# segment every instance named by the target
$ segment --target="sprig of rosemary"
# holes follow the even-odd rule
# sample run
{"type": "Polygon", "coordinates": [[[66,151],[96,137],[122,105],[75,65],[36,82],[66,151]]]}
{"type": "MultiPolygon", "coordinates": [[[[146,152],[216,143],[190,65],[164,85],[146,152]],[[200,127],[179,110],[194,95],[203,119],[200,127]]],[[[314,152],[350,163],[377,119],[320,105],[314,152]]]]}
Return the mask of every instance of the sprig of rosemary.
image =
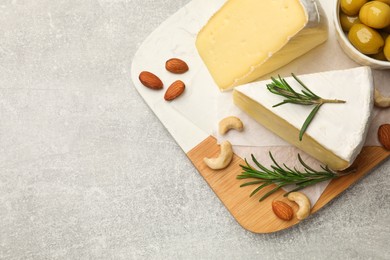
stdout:
{"type": "Polygon", "coordinates": [[[349,173],[349,172],[343,174],[335,172],[329,169],[328,166],[320,166],[322,170],[318,171],[315,170],[309,166],[304,162],[298,153],[298,159],[300,163],[304,168],[304,170],[298,170],[295,166],[293,169],[283,164],[284,168],[279,165],[273,157],[270,151],[269,155],[274,164],[270,166],[272,169],[268,169],[258,162],[253,154],[251,156],[252,160],[260,170],[258,170],[249,165],[249,164],[245,158],[246,165],[240,165],[243,171],[240,175],[237,176],[237,179],[256,179],[256,180],[245,183],[239,186],[242,187],[260,184],[250,195],[250,197],[269,185],[276,184],[276,187],[271,190],[261,197],[259,201],[262,201],[269,196],[284,186],[295,184],[297,187],[283,195],[286,196],[291,192],[297,191],[309,186],[339,177],[349,173]]]}
{"type": "Polygon", "coordinates": [[[304,88],[301,93],[297,93],[287,82],[287,81],[278,75],[278,79],[271,77],[273,83],[267,84],[267,88],[271,93],[282,96],[286,99],[272,107],[275,107],[289,103],[295,104],[306,105],[315,105],[315,106],[303,124],[300,131],[299,136],[299,140],[301,141],[305,132],[319,110],[322,105],[326,103],[346,103],[346,101],[334,99],[326,99],[322,98],[315,94],[299,79],[292,73],[293,78],[304,88]]]}

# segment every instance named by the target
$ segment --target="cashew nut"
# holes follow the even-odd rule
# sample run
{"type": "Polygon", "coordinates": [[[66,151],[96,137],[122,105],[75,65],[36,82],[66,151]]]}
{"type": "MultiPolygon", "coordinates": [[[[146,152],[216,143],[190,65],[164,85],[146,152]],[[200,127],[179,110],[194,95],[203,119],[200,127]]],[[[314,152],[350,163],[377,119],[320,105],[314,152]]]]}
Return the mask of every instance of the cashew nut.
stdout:
{"type": "Polygon", "coordinates": [[[302,193],[298,192],[293,192],[289,193],[287,198],[291,201],[292,201],[296,202],[299,206],[299,208],[296,214],[298,220],[302,220],[309,216],[310,214],[311,208],[311,204],[307,196],[302,193]]]}
{"type": "Polygon", "coordinates": [[[234,116],[230,116],[223,119],[219,122],[219,133],[222,135],[226,134],[230,129],[234,129],[241,132],[243,129],[243,125],[242,121],[238,118],[234,116]]]}
{"type": "Polygon", "coordinates": [[[205,161],[206,165],[212,169],[217,170],[226,168],[230,163],[233,157],[232,145],[229,141],[225,141],[221,143],[220,148],[220,153],[218,157],[214,158],[204,158],[204,163],[205,161]]]}
{"type": "Polygon", "coordinates": [[[390,97],[385,97],[376,89],[375,88],[374,100],[375,106],[383,108],[387,108],[390,107],[390,97]]]}

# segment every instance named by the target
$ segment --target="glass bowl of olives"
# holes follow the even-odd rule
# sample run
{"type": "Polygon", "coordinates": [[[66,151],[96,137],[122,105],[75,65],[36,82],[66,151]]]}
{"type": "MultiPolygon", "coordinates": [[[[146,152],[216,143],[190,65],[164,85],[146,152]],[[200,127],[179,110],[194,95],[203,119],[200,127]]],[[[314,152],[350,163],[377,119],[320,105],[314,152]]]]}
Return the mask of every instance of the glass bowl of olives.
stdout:
{"type": "Polygon", "coordinates": [[[366,65],[376,69],[390,69],[390,0],[335,0],[334,17],[334,21],[338,42],[346,54],[353,60],[362,65],[366,65]]]}

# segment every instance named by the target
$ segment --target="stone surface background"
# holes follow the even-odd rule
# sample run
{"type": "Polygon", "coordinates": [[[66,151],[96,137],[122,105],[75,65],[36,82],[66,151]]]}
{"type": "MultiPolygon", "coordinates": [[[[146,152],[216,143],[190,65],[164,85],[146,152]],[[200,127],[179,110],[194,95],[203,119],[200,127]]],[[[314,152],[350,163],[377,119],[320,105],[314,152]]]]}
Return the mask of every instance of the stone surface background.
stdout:
{"type": "Polygon", "coordinates": [[[250,233],[239,226],[209,188],[164,127],[145,104],[132,85],[129,72],[132,57],[144,38],[162,22],[189,0],[1,0],[0,8],[0,259],[298,259],[390,259],[390,186],[389,181],[390,161],[382,165],[318,213],[299,225],[276,234],[261,235],[250,233]]]}

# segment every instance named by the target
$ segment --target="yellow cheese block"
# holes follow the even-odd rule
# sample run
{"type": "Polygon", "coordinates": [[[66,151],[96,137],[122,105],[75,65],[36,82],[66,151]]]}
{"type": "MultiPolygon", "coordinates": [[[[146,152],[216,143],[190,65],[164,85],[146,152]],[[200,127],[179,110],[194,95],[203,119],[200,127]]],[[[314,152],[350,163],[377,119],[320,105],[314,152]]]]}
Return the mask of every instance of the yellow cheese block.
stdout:
{"type": "Polygon", "coordinates": [[[223,6],[208,22],[199,33],[196,40],[196,46],[200,55],[221,91],[226,90],[238,85],[250,82],[290,62],[323,42],[327,39],[327,21],[318,3],[311,0],[228,0],[223,6]]]}

